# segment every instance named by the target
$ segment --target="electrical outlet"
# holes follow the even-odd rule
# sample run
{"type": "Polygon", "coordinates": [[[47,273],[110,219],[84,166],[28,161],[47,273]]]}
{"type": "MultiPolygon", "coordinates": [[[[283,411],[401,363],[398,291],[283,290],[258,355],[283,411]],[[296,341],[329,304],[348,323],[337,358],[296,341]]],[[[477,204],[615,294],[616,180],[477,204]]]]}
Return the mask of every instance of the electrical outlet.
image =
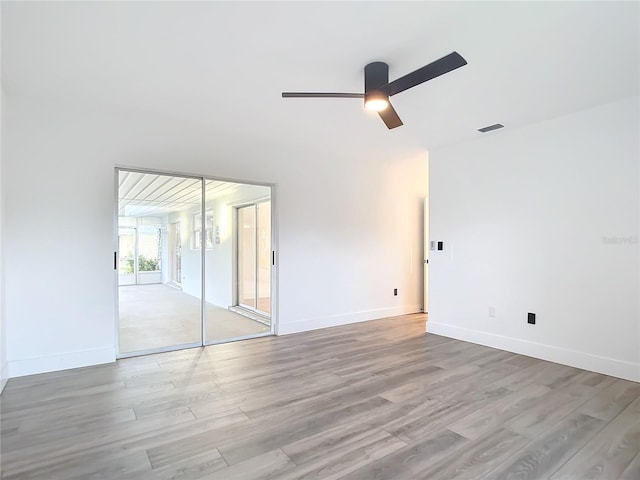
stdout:
{"type": "Polygon", "coordinates": [[[528,315],[527,323],[530,324],[536,324],[536,314],[534,313],[529,312],[528,315]]]}
{"type": "Polygon", "coordinates": [[[491,318],[495,318],[496,316],[496,311],[495,307],[490,306],[489,309],[489,317],[491,318]]]}
{"type": "Polygon", "coordinates": [[[398,289],[396,288],[394,288],[394,296],[397,296],[398,294],[398,289]]]}

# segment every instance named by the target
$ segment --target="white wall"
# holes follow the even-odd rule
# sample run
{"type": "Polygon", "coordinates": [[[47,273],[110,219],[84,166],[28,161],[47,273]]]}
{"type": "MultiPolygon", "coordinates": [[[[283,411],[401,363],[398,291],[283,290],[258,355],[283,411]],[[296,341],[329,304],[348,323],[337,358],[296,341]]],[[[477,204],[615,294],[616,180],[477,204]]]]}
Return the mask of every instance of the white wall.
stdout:
{"type": "Polygon", "coordinates": [[[640,380],[639,189],[640,129],[638,96],[519,129],[496,131],[470,143],[430,152],[431,239],[444,241],[444,252],[431,252],[428,331],[630,379],[640,380]],[[537,313],[537,325],[527,325],[527,312],[537,313]],[[489,306],[496,308],[496,318],[488,318],[489,306]]]}
{"type": "Polygon", "coordinates": [[[0,394],[5,387],[8,377],[8,365],[6,351],[6,325],[4,285],[4,249],[3,240],[4,230],[3,226],[4,222],[4,191],[3,184],[4,180],[3,169],[3,157],[4,145],[2,142],[3,133],[2,110],[5,103],[5,94],[2,88],[0,94],[0,394]]]}
{"type": "Polygon", "coordinates": [[[200,130],[194,125],[178,124],[139,112],[100,112],[10,96],[5,107],[3,178],[5,188],[6,314],[10,376],[16,376],[114,360],[115,325],[114,218],[114,165],[130,166],[276,184],[277,204],[279,297],[277,314],[280,334],[419,311],[422,299],[422,201],[426,194],[426,152],[408,152],[403,155],[389,155],[391,138],[382,135],[370,141],[380,143],[379,154],[364,159],[354,154],[358,145],[347,146],[338,158],[326,158],[319,137],[312,140],[310,149],[302,152],[264,140],[237,138],[233,150],[224,150],[216,140],[222,135],[229,139],[229,132],[200,130]],[[399,288],[399,297],[392,296],[393,288],[399,288]]]}

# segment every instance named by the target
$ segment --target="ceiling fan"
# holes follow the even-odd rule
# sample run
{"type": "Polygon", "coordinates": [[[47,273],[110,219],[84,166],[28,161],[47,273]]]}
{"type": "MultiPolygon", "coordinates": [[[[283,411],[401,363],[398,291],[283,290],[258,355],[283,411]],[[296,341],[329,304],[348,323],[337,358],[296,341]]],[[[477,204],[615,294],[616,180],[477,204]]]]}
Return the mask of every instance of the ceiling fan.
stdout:
{"type": "Polygon", "coordinates": [[[389,97],[456,69],[467,64],[466,60],[457,52],[453,52],[421,68],[390,82],[388,76],[389,67],[386,63],[380,62],[369,63],[364,70],[364,93],[314,92],[282,92],[282,98],[363,98],[365,109],[377,111],[385,124],[390,130],[404,124],[389,101],[389,97]]]}

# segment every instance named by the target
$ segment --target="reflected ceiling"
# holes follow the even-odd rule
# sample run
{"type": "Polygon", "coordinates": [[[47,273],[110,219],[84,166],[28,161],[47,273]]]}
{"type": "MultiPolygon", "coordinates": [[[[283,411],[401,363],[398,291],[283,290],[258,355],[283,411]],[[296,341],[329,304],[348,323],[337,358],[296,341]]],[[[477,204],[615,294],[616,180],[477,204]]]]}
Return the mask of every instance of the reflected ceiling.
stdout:
{"type": "MultiPolygon", "coordinates": [[[[200,179],[187,177],[154,174],[120,170],[119,177],[118,208],[119,216],[136,217],[164,215],[171,212],[185,210],[200,207],[202,200],[202,183],[200,179]]],[[[232,194],[241,187],[252,187],[245,184],[205,179],[206,201],[232,194]]],[[[256,198],[264,196],[266,186],[254,186],[256,190],[256,198]]]]}

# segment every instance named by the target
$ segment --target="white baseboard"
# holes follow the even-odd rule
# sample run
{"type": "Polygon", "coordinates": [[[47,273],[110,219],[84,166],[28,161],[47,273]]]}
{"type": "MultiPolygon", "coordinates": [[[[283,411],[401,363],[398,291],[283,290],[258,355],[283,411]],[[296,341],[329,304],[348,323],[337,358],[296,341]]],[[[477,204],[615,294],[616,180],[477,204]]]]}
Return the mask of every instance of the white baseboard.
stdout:
{"type": "Polygon", "coordinates": [[[640,382],[640,364],[561,348],[529,341],[466,328],[427,320],[427,332],[431,333],[524,355],[591,371],[633,381],[640,382]]]}
{"type": "Polygon", "coordinates": [[[403,306],[372,310],[356,312],[351,313],[304,319],[293,322],[284,322],[281,320],[278,326],[277,335],[283,335],[313,330],[330,327],[355,323],[408,314],[421,312],[421,305],[411,305],[409,306],[403,306]]]}
{"type": "Polygon", "coordinates": [[[104,348],[59,354],[47,356],[9,361],[9,374],[10,378],[82,367],[115,362],[116,358],[114,347],[106,347],[104,348]]]}

